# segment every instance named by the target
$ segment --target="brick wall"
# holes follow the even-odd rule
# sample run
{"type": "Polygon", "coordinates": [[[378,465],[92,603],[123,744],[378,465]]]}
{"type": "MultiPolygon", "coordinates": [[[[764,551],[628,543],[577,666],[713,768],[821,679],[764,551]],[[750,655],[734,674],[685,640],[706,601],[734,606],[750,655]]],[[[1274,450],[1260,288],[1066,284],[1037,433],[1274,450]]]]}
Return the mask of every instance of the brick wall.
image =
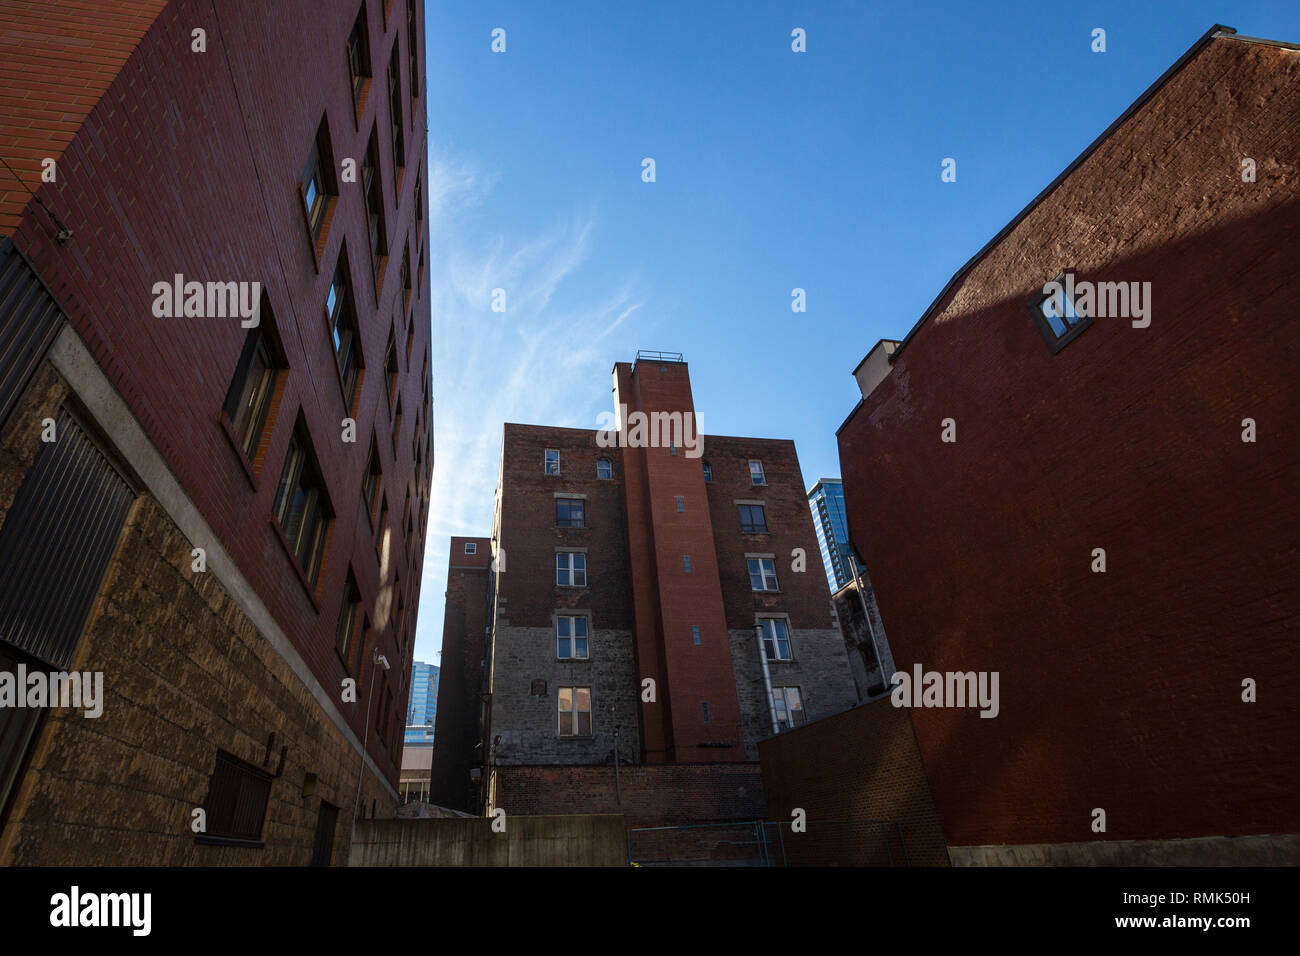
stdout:
{"type": "Polygon", "coordinates": [[[756,820],[764,817],[763,784],[759,767],[753,763],[646,765],[622,768],[619,774],[622,802],[618,800],[613,766],[498,766],[495,771],[495,807],[504,808],[508,814],[622,813],[629,827],[669,826],[733,820],[756,820]]]}
{"type": "MultiPolygon", "coordinates": [[[[416,267],[429,228],[415,216],[414,189],[425,151],[423,90],[411,109],[404,2],[366,2],[373,80],[359,118],[354,114],[344,44],[360,4],[351,0],[286,0],[272,4],[174,0],[158,13],[159,4],[3,4],[3,16],[54,18],[56,37],[76,39],[77,66],[5,21],[6,90],[69,103],[68,129],[57,122],[49,142],[23,143],[27,152],[62,149],[55,183],[42,184],[37,194],[74,233],[61,245],[46,214],[29,203],[14,229],[4,227],[13,205],[8,185],[0,203],[0,222],[29,260],[184,489],[322,684],[336,688],[350,673],[334,650],[334,630],[349,565],[359,586],[378,648],[396,665],[389,676],[394,712],[404,714],[412,639],[386,626],[399,578],[411,634],[418,609],[429,464],[417,470],[412,440],[415,421],[428,425],[422,385],[430,343],[427,280],[416,267]],[[289,368],[263,451],[250,476],[218,419],[247,332],[233,319],[159,319],[152,316],[153,285],[180,273],[189,281],[259,281],[268,298],[289,368]],[[377,129],[388,258],[379,289],[371,277],[361,188],[343,187],[318,260],[312,249],[298,184],[321,118],[326,117],[334,159],[361,158],[372,129],[377,129]],[[309,594],[269,519],[279,477],[299,408],[313,442],[335,517],[319,585],[309,594]],[[345,409],[323,303],[345,236],[365,369],[354,409],[345,409]],[[372,434],[376,435],[395,542],[382,569],[359,493],[372,434]],[[395,182],[384,71],[395,41],[401,53],[406,170],[395,182]],[[389,330],[397,325],[400,395],[405,412],[395,450],[381,371],[389,330]],[[414,345],[407,357],[399,262],[410,239],[414,345]],[[409,562],[401,524],[408,491],[416,514],[409,562]],[[357,423],[357,441],[344,444],[340,423],[350,413],[357,423]],[[206,31],[207,52],[193,52],[191,31],[206,31]],[[99,20],[107,10],[119,20],[110,30],[99,20]]],[[[375,751],[396,784],[398,769],[387,753],[375,751]]],[[[364,686],[369,668],[352,675],[364,686]]]]}
{"type": "MultiPolygon", "coordinates": [[[[913,732],[911,716],[906,709],[894,707],[888,699],[882,699],[760,742],[759,749],[768,820],[791,822],[794,809],[805,810],[809,835],[815,835],[819,824],[839,824],[870,820],[898,821],[911,865],[948,866],[944,835],[913,732]]],[[[838,827],[831,830],[841,840],[861,839],[869,851],[876,851],[878,838],[876,828],[860,831],[838,827]]]]}
{"type": "MultiPolygon", "coordinates": [[[[103,672],[103,715],[89,719],[78,710],[48,710],[28,752],[26,770],[11,794],[0,845],[0,865],[115,865],[126,861],[156,865],[305,865],[311,861],[316,823],[322,799],[338,807],[333,862],[345,862],[361,757],[284,659],[242,611],[212,572],[194,573],[190,555],[191,543],[152,497],[144,493],[134,503],[69,671],[103,672]],[[261,849],[197,844],[191,831],[192,811],[204,804],[218,748],[275,773],[283,747],[284,767],[272,784],[261,849]],[[318,775],[312,796],[302,795],[307,773],[318,775]]],[[[47,362],[40,368],[0,444],[0,517],[9,506],[29,466],[41,418],[53,417],[68,395],[67,385],[47,362]]],[[[360,794],[361,815],[392,816],[395,804],[383,782],[367,769],[360,794]]],[[[365,718],[365,688],[356,702],[337,705],[347,718],[365,718]]],[[[371,750],[385,755],[385,745],[375,740],[372,721],[371,750]]]]}
{"type": "Polygon", "coordinates": [[[841,428],[840,451],[853,542],[867,561],[899,669],[1000,671],[1001,712],[995,720],[953,707],[918,709],[912,716],[943,824],[953,845],[1074,842],[1300,832],[1300,706],[1291,690],[1300,676],[1300,465],[1296,262],[1300,260],[1300,54],[1224,37],[1210,42],[977,263],[899,353],[893,369],[841,428]],[[1083,279],[1152,282],[1150,328],[1101,318],[1056,356],[1050,354],[1025,308],[1031,295],[1067,265],[1083,279]],[[1258,704],[1241,701],[1244,678],[1258,681],[1258,704]],[[957,442],[939,441],[943,418],[956,419],[957,442]],[[1241,182],[1242,157],[1257,161],[1257,182],[1241,182]],[[1242,419],[1257,421],[1258,441],[1242,443],[1242,419]],[[1107,572],[1093,573],[1093,548],[1105,548],[1107,572]],[[1091,830],[1096,807],[1108,815],[1105,834],[1091,830]]]}

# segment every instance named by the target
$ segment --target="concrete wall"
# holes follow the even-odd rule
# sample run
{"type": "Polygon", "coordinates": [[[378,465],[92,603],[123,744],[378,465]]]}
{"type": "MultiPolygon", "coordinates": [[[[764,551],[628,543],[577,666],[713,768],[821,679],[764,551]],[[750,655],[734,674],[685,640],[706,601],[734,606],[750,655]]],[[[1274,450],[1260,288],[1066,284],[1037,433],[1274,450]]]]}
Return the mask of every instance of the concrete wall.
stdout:
{"type": "Polygon", "coordinates": [[[1179,840],[1109,841],[1061,844],[1028,844],[993,846],[956,846],[948,848],[952,866],[1176,866],[1191,867],[1214,866],[1300,866],[1300,834],[1274,834],[1252,836],[1198,838],[1179,840]]]}
{"type": "Polygon", "coordinates": [[[612,815],[506,816],[504,832],[493,832],[491,819],[435,819],[362,821],[357,826],[348,863],[352,866],[627,866],[626,836],[622,816],[612,815]]]}

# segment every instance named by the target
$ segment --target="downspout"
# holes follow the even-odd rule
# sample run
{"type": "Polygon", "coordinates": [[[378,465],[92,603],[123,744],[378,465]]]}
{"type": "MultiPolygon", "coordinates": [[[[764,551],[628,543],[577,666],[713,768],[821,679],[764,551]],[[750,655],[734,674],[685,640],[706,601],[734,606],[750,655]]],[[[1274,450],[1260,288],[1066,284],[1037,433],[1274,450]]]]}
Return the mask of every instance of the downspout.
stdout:
{"type": "Polygon", "coordinates": [[[769,667],[763,644],[763,625],[755,623],[754,627],[758,643],[758,653],[761,664],[770,716],[774,735],[780,733],[780,727],[776,712],[769,667]]]}

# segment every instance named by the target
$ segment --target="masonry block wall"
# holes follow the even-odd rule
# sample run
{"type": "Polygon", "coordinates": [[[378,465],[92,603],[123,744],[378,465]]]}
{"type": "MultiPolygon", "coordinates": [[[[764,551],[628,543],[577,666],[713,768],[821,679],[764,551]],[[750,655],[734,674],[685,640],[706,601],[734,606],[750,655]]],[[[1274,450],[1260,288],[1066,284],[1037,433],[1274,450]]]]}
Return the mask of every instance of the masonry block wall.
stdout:
{"type": "Polygon", "coordinates": [[[838,434],[853,543],[867,560],[899,669],[1000,672],[1000,714],[993,720],[957,707],[915,709],[912,718],[947,837],[954,846],[1300,833],[1300,702],[1292,691],[1300,677],[1300,328],[1295,311],[1300,243],[1300,51],[1222,36],[1210,40],[970,269],[897,353],[892,370],[860,404],[838,434]],[[1030,297],[1066,266],[1081,280],[1151,282],[1150,326],[1136,329],[1126,318],[1100,318],[1056,355],[1050,353],[1026,309],[1030,297]],[[939,440],[946,418],[955,420],[956,442],[939,440]],[[1242,182],[1244,157],[1258,166],[1255,182],[1242,182]],[[1257,682],[1257,703],[1243,702],[1245,680],[1257,682]],[[1091,829],[1097,808],[1106,811],[1106,832],[1091,829]],[[1105,549],[1105,573],[1094,572],[1094,549],[1105,549]],[[1256,441],[1242,441],[1247,418],[1256,422],[1256,441]]]}
{"type": "MultiPolygon", "coordinates": [[[[175,0],[167,4],[3,4],[3,15],[52,16],[58,35],[74,38],[78,66],[42,45],[6,44],[6,68],[19,74],[5,85],[2,114],[29,119],[45,138],[24,142],[24,176],[39,152],[57,159],[57,180],[39,184],[38,196],[74,233],[62,244],[48,215],[32,202],[11,230],[0,203],[0,222],[42,278],[99,365],[193,502],[322,685],[338,689],[348,678],[365,688],[376,647],[395,665],[378,683],[399,716],[405,710],[432,464],[427,225],[423,197],[425,138],[421,4],[415,4],[417,36],[408,37],[406,0],[293,0],[272,4],[175,0]],[[236,319],[154,317],[154,283],[184,280],[260,282],[287,365],[259,451],[249,462],[218,419],[248,333],[236,319]],[[299,574],[270,517],[287,449],[300,416],[314,448],[334,518],[317,586],[299,574]],[[350,280],[364,370],[354,403],[346,407],[325,305],[336,264],[343,262],[350,280]],[[322,123],[334,162],[337,193],[320,243],[311,241],[299,181],[322,123]],[[372,133],[377,137],[385,248],[377,280],[372,277],[366,209],[360,184],[343,182],[338,165],[346,159],[361,161],[372,133]],[[349,572],[355,579],[370,626],[359,665],[344,661],[335,650],[335,629],[349,572]],[[366,25],[370,79],[359,107],[354,105],[345,44],[359,11],[366,25]],[[372,439],[378,451],[390,527],[377,528],[362,502],[362,483],[372,439]],[[401,166],[394,157],[385,70],[395,49],[400,67],[401,166]],[[385,383],[385,353],[390,334],[398,341],[396,379],[391,398],[385,383]],[[419,50],[418,79],[412,86],[407,53],[419,50]],[[344,441],[344,419],[355,420],[355,442],[344,441]],[[206,49],[194,50],[194,30],[204,30],[206,49]],[[103,16],[120,16],[119,28],[105,29],[103,16]],[[405,257],[412,288],[401,287],[405,257]]],[[[400,750],[374,742],[372,754],[395,786],[400,750]]],[[[347,711],[357,738],[363,734],[365,713],[347,711]]]]}
{"type": "Polygon", "coordinates": [[[480,744],[481,694],[484,688],[483,671],[490,611],[489,600],[492,555],[490,538],[452,536],[445,599],[439,684],[430,779],[430,801],[437,805],[468,812],[477,811],[479,784],[471,780],[470,769],[483,766],[482,751],[474,749],[480,744]],[[471,544],[473,553],[465,553],[471,544]]]}
{"type": "MultiPolygon", "coordinates": [[[[888,699],[880,699],[761,742],[759,749],[768,820],[791,821],[796,808],[805,811],[809,836],[818,839],[818,827],[824,823],[832,835],[824,839],[850,844],[857,842],[871,855],[870,862],[883,864],[890,856],[879,853],[878,827],[844,826],[865,821],[885,822],[891,850],[897,855],[898,845],[893,843],[894,823],[900,826],[907,859],[914,866],[945,866],[949,865],[944,834],[912,727],[912,716],[904,708],[895,708],[888,699]]],[[[822,858],[833,859],[830,848],[822,847],[822,858]]],[[[798,844],[797,834],[787,837],[793,847],[798,844]]]]}
{"type": "MultiPolygon", "coordinates": [[[[0,865],[106,866],[125,863],[157,865],[308,865],[323,803],[338,808],[331,861],[340,866],[346,861],[353,807],[365,818],[392,815],[392,794],[369,768],[357,790],[362,758],[305,685],[212,573],[194,573],[189,555],[192,543],[147,493],[135,500],[70,670],[104,673],[102,715],[88,719],[80,709],[50,709],[38,727],[21,778],[10,796],[0,843],[0,865]],[[215,747],[274,774],[260,848],[200,844],[191,829],[194,809],[205,806],[215,747]],[[311,794],[303,792],[309,773],[317,775],[311,794]]],[[[68,384],[45,362],[29,386],[21,410],[0,435],[0,521],[8,509],[40,443],[29,439],[69,396],[68,384]]]]}

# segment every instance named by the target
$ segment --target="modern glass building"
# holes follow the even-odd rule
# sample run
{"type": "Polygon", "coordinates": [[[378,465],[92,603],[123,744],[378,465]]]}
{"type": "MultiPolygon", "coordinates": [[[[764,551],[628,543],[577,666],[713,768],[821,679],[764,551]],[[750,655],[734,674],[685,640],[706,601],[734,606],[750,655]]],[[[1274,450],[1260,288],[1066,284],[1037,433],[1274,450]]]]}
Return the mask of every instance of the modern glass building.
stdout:
{"type": "Polygon", "coordinates": [[[831,592],[835,592],[853,580],[852,567],[849,560],[850,548],[842,481],[836,478],[822,478],[807,492],[822,558],[831,592]]]}
{"type": "Polygon", "coordinates": [[[404,740],[406,746],[419,745],[432,746],[434,735],[434,729],[440,670],[438,666],[417,661],[412,664],[412,682],[404,740]]]}

